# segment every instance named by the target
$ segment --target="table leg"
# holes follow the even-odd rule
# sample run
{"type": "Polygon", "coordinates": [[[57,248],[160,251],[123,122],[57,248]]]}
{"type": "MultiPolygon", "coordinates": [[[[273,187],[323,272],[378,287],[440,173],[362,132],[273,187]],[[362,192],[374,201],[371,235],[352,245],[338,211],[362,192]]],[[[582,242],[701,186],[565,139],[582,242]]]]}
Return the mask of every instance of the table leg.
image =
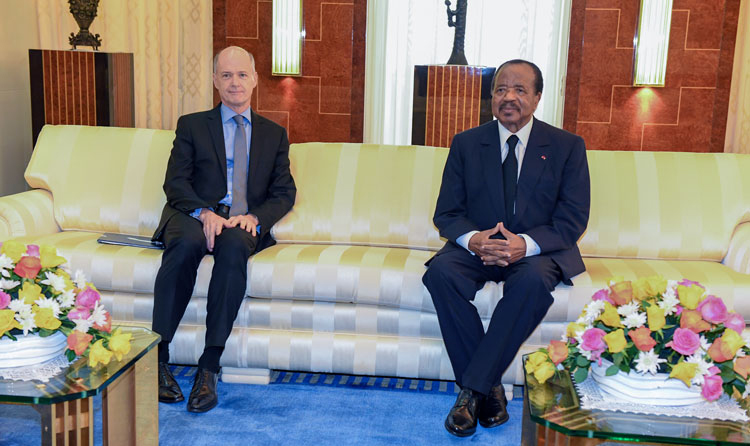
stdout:
{"type": "Polygon", "coordinates": [[[94,430],[93,418],[94,410],[92,397],[49,405],[31,405],[41,414],[41,437],[43,446],[73,445],[80,446],[90,446],[94,444],[93,438],[94,430]]]}
{"type": "Polygon", "coordinates": [[[157,364],[157,350],[155,347],[104,390],[102,399],[103,441],[105,445],[137,445],[141,446],[158,445],[158,387],[157,364]]]}

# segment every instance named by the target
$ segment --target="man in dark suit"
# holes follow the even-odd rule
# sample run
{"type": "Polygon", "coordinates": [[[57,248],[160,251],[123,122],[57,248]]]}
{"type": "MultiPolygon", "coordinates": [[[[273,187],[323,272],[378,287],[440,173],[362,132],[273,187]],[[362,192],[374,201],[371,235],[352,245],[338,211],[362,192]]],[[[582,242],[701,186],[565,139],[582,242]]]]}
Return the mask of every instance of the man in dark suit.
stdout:
{"type": "Polygon", "coordinates": [[[532,62],[511,60],[498,67],[493,82],[492,111],[497,120],[458,134],[454,137],[445,167],[433,222],[448,242],[429,262],[423,281],[432,296],[446,348],[461,392],[445,421],[445,428],[454,435],[467,436],[475,433],[477,421],[485,427],[494,427],[507,421],[506,400],[500,379],[522,344],[542,320],[553,301],[551,292],[559,281],[572,285],[569,278],[585,270],[576,242],[585,230],[589,217],[590,186],[584,141],[579,137],[534,119],[533,114],[541,97],[543,82],[540,70],[532,62]],[[489,280],[497,282],[504,281],[503,296],[493,313],[486,334],[476,308],[470,303],[479,289],[489,280]]]}
{"type": "Polygon", "coordinates": [[[216,390],[221,355],[245,294],[247,277],[247,261],[252,254],[274,243],[270,233],[271,227],[293,207],[296,189],[289,167],[289,146],[286,129],[251,111],[250,101],[257,79],[252,55],[240,47],[227,47],[214,58],[214,84],[221,98],[221,104],[212,110],[182,116],[177,123],[176,136],[168,163],[164,188],[167,199],[154,239],[163,240],[166,247],[155,283],[153,315],[153,330],[163,336],[159,348],[159,401],[173,403],[185,400],[168,366],[169,346],[193,292],[198,266],[207,253],[213,253],[214,265],[208,290],[205,346],[187,406],[190,412],[205,412],[216,406],[218,399],[216,390]]]}

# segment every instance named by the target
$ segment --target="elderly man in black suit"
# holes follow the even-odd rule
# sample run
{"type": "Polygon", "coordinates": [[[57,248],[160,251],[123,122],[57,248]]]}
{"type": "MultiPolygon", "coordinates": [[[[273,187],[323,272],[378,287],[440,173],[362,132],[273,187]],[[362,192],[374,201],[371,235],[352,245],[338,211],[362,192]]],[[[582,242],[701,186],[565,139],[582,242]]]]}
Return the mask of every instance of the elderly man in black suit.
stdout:
{"type": "Polygon", "coordinates": [[[539,67],[525,60],[510,60],[496,70],[493,82],[492,110],[496,120],[455,135],[444,170],[433,222],[448,242],[429,262],[423,281],[432,296],[446,348],[461,392],[445,421],[446,430],[459,437],[475,433],[477,421],[485,427],[496,427],[509,419],[501,378],[522,344],[542,320],[553,301],[551,292],[559,281],[571,284],[570,278],[586,270],[576,244],[589,222],[590,186],[585,146],[582,138],[551,126],[532,117],[542,94],[543,82],[539,67]],[[486,334],[476,308],[470,302],[486,281],[504,282],[503,295],[493,313],[486,334]]]}
{"type": "Polygon", "coordinates": [[[184,397],[168,366],[169,346],[192,294],[199,264],[207,253],[213,253],[214,265],[208,291],[205,346],[186,408],[192,412],[205,412],[216,406],[218,399],[216,391],[221,355],[245,294],[247,277],[247,261],[252,254],[275,243],[270,234],[271,227],[293,207],[296,191],[289,164],[289,145],[286,129],[251,111],[250,98],[258,80],[252,55],[240,47],[228,47],[217,54],[214,61],[214,83],[222,102],[212,110],[182,116],[177,123],[176,136],[168,163],[164,188],[167,199],[154,239],[163,240],[166,247],[155,283],[153,315],[153,330],[163,336],[159,348],[159,401],[171,403],[183,401],[184,397]]]}

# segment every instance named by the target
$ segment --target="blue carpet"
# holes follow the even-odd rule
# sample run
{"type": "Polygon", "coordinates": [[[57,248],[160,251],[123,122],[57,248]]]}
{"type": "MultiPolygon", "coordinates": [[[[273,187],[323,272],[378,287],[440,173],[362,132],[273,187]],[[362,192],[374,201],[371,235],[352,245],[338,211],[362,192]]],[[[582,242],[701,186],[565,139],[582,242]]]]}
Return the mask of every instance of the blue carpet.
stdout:
{"type": "MultiPolygon", "coordinates": [[[[355,444],[359,446],[398,445],[486,444],[499,445],[520,445],[522,400],[518,396],[509,403],[510,422],[491,430],[478,427],[475,436],[463,439],[453,437],[444,430],[443,420],[456,398],[455,384],[449,382],[301,373],[273,372],[271,384],[267,386],[219,383],[219,406],[206,414],[187,413],[184,403],[159,405],[160,445],[265,445],[344,445],[355,444]]],[[[27,406],[0,405],[0,445],[31,445],[40,443],[39,415],[27,406]]],[[[190,390],[195,369],[190,367],[172,367],[186,397],[190,390]]],[[[101,426],[96,421],[95,442],[101,445],[101,426]]],[[[99,412],[100,404],[97,397],[94,408],[99,412]]]]}

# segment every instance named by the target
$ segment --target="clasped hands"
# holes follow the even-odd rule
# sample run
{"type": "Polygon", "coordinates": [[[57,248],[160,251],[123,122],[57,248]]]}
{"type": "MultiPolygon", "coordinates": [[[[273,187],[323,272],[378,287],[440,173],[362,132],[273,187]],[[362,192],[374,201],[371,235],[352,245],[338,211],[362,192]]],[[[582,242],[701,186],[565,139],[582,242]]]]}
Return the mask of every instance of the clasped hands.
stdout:
{"type": "Polygon", "coordinates": [[[501,221],[495,227],[487,230],[481,231],[473,235],[469,241],[468,246],[471,251],[481,258],[483,264],[488,266],[492,265],[504,267],[521,259],[526,256],[526,243],[524,238],[509,231],[505,228],[501,221]],[[501,233],[506,240],[489,238],[497,233],[501,233]]]}
{"type": "Polygon", "coordinates": [[[226,219],[220,216],[208,209],[204,208],[199,215],[199,219],[203,224],[203,231],[206,238],[208,251],[212,251],[214,246],[215,237],[221,234],[223,228],[230,228],[238,226],[248,232],[251,232],[253,236],[257,235],[256,227],[259,223],[258,218],[254,215],[250,214],[238,215],[230,217],[226,219]]]}

